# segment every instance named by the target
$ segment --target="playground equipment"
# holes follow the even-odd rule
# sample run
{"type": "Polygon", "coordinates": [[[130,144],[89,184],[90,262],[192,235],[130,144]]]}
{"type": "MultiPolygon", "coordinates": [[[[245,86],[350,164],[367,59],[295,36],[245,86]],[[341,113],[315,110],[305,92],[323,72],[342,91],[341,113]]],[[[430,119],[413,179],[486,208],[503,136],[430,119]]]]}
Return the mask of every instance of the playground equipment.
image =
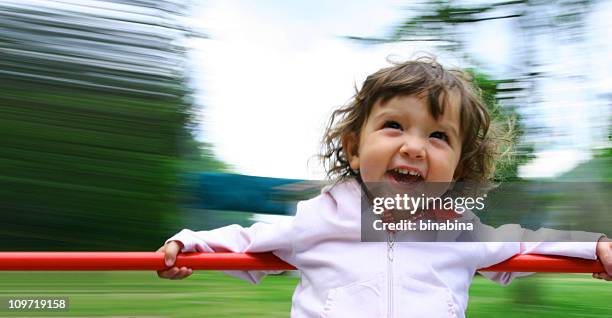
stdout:
{"type": "MultiPolygon", "coordinates": [[[[164,254],[160,252],[0,252],[0,271],[99,271],[122,270],[160,270],[166,268],[164,261],[164,254]]],[[[293,266],[284,262],[271,253],[186,253],[178,255],[175,265],[189,267],[195,270],[296,270],[293,266]]],[[[604,272],[603,267],[599,261],[557,256],[527,255],[517,255],[508,260],[490,267],[480,269],[480,271],[515,272],[548,272],[571,273],[585,273],[604,272]]]]}

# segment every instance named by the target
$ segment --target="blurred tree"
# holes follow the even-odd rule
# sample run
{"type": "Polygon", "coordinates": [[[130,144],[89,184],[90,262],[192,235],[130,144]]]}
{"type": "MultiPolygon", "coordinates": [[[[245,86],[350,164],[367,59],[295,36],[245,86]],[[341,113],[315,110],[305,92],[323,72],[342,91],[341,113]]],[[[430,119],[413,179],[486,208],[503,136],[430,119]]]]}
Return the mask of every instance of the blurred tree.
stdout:
{"type": "Polygon", "coordinates": [[[201,142],[192,138],[186,139],[187,148],[183,153],[182,159],[183,166],[181,170],[188,172],[230,172],[233,168],[226,163],[216,158],[213,153],[213,146],[209,143],[205,142],[201,142]]]}
{"type": "Polygon", "coordinates": [[[542,34],[554,35],[554,40],[561,43],[568,41],[581,41],[585,32],[585,19],[598,1],[594,0],[535,1],[529,0],[504,1],[481,3],[447,0],[429,0],[422,2],[416,2],[404,7],[406,11],[414,14],[406,19],[393,30],[389,36],[380,38],[352,38],[373,42],[422,41],[430,42],[443,49],[461,54],[464,58],[477,64],[468,52],[466,44],[471,34],[464,28],[487,21],[511,19],[519,30],[515,33],[523,39],[513,42],[513,45],[521,64],[519,70],[527,79],[539,75],[535,70],[541,62],[536,50],[540,49],[535,42],[542,34]]]}
{"type": "Polygon", "coordinates": [[[501,88],[501,86],[513,80],[494,80],[488,75],[474,68],[466,69],[472,76],[475,83],[481,90],[482,97],[486,104],[494,124],[492,128],[497,131],[500,147],[500,158],[496,164],[496,169],[494,177],[494,181],[498,182],[507,181],[518,181],[518,167],[533,158],[533,146],[525,142],[519,142],[521,137],[524,133],[524,127],[520,119],[521,117],[515,106],[509,105],[503,107],[499,106],[498,100],[506,98],[503,95],[509,90],[501,88]]]}
{"type": "Polygon", "coordinates": [[[2,250],[143,250],[155,248],[170,234],[164,220],[177,211],[179,178],[184,169],[223,170],[227,166],[212,157],[209,146],[198,144],[193,138],[193,108],[185,68],[185,40],[195,34],[181,23],[189,8],[184,1],[129,1],[116,0],[84,3],[78,1],[44,2],[3,1],[0,5],[0,181],[1,224],[0,239],[2,250]]]}
{"type": "Polygon", "coordinates": [[[612,182],[612,148],[603,148],[599,149],[595,149],[593,158],[586,162],[580,164],[575,168],[560,176],[558,180],[565,181],[577,181],[604,182],[602,183],[612,182]]]}

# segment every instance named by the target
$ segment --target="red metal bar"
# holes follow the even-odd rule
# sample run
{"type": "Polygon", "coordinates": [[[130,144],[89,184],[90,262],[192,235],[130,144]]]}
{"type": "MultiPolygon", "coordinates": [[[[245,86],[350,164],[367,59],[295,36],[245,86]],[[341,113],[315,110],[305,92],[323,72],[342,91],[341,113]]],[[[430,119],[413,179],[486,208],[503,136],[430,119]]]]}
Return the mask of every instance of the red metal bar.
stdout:
{"type": "MultiPolygon", "coordinates": [[[[0,252],[0,271],[95,271],[118,270],[159,270],[165,268],[164,255],[159,252],[0,252]]],[[[237,253],[186,253],[178,255],[176,266],[186,266],[198,270],[294,270],[294,267],[284,262],[271,253],[257,253],[253,254],[237,253]]],[[[506,261],[487,268],[481,269],[482,271],[549,272],[583,273],[604,272],[602,265],[597,261],[566,257],[535,255],[518,255],[506,261]]]]}
{"type": "Polygon", "coordinates": [[[599,261],[568,257],[530,254],[517,255],[503,262],[486,268],[480,269],[480,271],[509,272],[546,272],[569,273],[587,273],[604,272],[603,266],[599,261]]]}

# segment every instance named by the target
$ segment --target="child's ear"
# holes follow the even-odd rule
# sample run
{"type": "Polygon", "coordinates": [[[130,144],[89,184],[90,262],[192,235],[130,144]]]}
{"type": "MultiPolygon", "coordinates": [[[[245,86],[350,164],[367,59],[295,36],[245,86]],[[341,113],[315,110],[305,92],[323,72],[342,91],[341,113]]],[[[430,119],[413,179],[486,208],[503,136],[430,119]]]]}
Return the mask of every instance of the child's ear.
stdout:
{"type": "Polygon", "coordinates": [[[359,170],[360,164],[359,166],[358,143],[358,139],[354,133],[347,133],[342,138],[342,146],[350,166],[352,170],[359,170]]]}

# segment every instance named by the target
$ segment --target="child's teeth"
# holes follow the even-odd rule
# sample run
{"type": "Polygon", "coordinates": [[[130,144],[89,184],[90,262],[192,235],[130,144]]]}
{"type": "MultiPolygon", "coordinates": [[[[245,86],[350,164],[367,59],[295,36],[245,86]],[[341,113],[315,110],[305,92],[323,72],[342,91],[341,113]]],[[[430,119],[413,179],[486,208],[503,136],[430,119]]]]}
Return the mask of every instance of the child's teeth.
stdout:
{"type": "Polygon", "coordinates": [[[399,169],[395,169],[398,173],[403,174],[408,174],[414,176],[420,176],[420,174],[416,171],[406,169],[398,168],[399,169]]]}

